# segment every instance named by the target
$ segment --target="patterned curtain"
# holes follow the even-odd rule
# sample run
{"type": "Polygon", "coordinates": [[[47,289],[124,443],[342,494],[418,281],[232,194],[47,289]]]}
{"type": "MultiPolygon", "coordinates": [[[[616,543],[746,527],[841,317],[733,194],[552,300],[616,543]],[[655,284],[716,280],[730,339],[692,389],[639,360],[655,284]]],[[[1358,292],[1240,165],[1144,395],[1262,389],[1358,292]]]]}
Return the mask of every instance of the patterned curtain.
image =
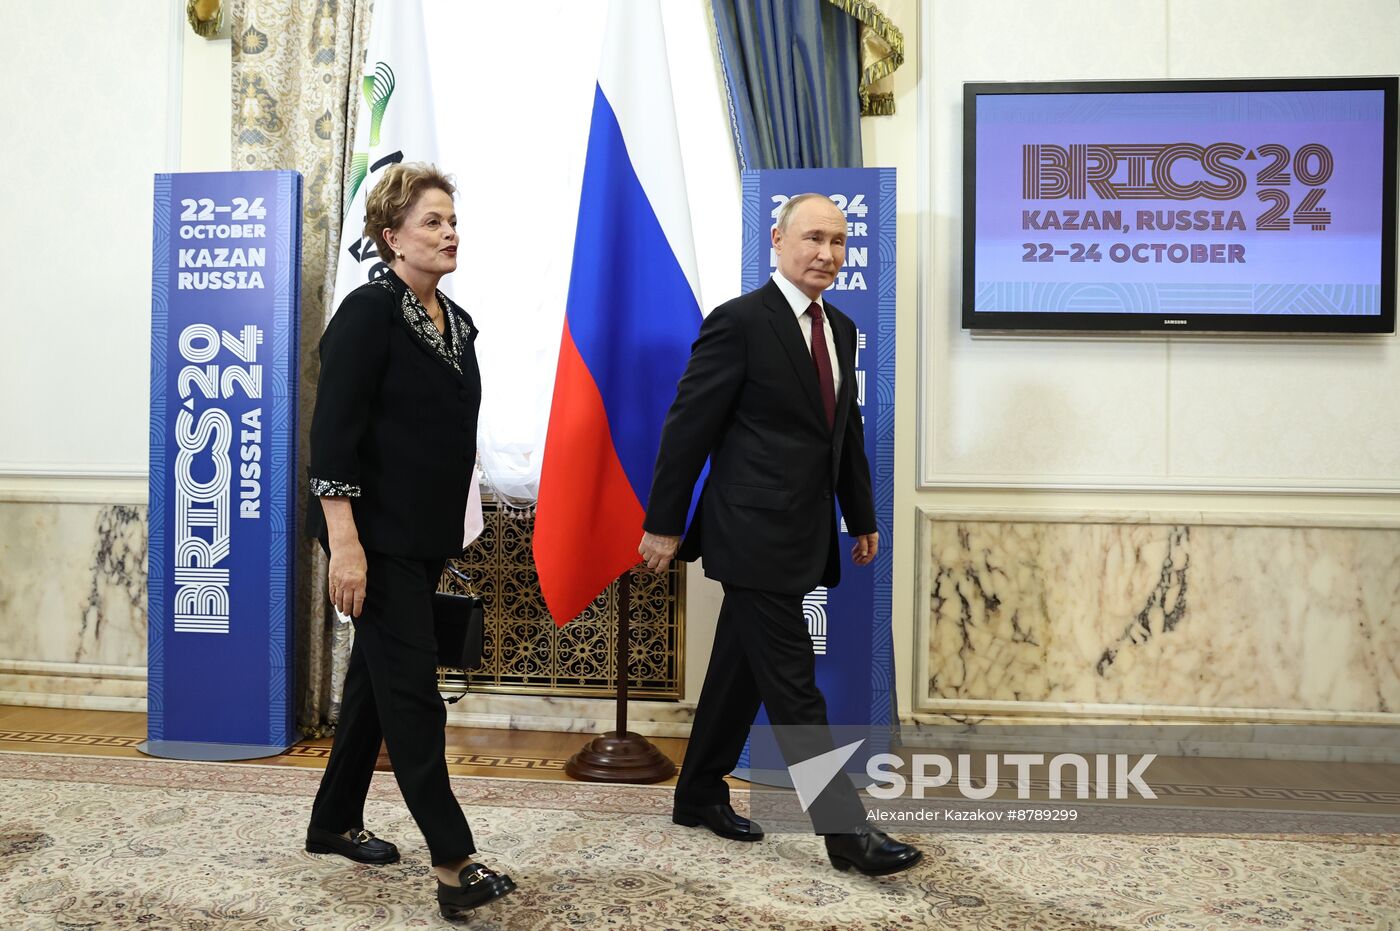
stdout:
{"type": "MultiPolygon", "coordinates": [[[[230,13],[232,41],[232,156],[235,170],[296,169],[304,176],[299,420],[304,426],[310,423],[319,371],[316,348],[331,311],[337,245],[342,221],[342,181],[349,162],[354,135],[359,77],[370,28],[372,0],[234,0],[230,13]]],[[[347,651],[334,645],[348,633],[339,629],[326,595],[326,559],[317,543],[302,542],[297,557],[296,629],[298,725],[308,737],[330,733],[338,716],[339,697],[332,688],[333,658],[347,651]]],[[[299,462],[308,462],[307,432],[304,427],[299,438],[299,462]]],[[[298,502],[307,500],[305,469],[298,475],[298,502]]]]}
{"type": "Polygon", "coordinates": [[[893,112],[893,97],[879,81],[888,77],[903,60],[903,41],[898,29],[868,0],[711,0],[722,75],[725,80],[740,169],[840,167],[858,167],[863,163],[859,119],[862,114],[893,112]]]}

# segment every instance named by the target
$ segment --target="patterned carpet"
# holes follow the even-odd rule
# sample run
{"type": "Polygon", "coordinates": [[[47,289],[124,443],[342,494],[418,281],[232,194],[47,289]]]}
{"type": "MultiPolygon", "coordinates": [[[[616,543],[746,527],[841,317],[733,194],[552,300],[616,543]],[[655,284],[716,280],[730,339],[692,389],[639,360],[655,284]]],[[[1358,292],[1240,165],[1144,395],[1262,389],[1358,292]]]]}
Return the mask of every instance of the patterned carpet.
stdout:
{"type": "MultiPolygon", "coordinates": [[[[834,872],[815,837],[776,837],[744,846],[669,824],[669,789],[458,777],[453,779],[488,862],[513,873],[521,891],[474,916],[468,926],[479,931],[576,929],[778,931],[937,929],[1105,931],[1109,929],[1369,929],[1400,930],[1400,847],[1390,844],[1245,838],[987,834],[923,836],[926,862],[906,874],[879,880],[834,872]]],[[[371,828],[401,844],[403,862],[376,868],[303,853],[300,844],[318,770],[4,752],[0,782],[0,929],[358,929],[452,927],[436,914],[426,851],[391,778],[377,775],[367,813],[371,828]]]]}

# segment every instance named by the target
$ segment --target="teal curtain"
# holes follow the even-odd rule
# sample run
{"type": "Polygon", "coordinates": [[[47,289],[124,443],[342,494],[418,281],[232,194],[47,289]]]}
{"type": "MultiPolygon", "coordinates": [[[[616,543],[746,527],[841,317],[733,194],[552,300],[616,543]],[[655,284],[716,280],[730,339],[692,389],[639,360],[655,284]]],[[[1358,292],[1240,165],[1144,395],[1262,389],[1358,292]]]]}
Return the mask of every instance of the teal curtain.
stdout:
{"type": "Polygon", "coordinates": [[[860,133],[860,21],[827,0],[712,0],[722,69],[725,77],[740,169],[859,167],[863,164],[860,133]]]}

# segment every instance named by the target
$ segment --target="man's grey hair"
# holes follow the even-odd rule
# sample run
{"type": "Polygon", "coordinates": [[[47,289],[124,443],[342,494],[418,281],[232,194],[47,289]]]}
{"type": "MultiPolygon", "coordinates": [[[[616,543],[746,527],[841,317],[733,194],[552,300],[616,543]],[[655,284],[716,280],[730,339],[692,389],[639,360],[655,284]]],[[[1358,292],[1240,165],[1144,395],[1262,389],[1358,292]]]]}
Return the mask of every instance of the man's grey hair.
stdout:
{"type": "Polygon", "coordinates": [[[825,200],[835,206],[826,195],[808,192],[794,196],[785,202],[779,209],[775,223],[776,229],[780,232],[786,232],[792,215],[796,207],[802,203],[812,199],[818,199],[825,200]]]}

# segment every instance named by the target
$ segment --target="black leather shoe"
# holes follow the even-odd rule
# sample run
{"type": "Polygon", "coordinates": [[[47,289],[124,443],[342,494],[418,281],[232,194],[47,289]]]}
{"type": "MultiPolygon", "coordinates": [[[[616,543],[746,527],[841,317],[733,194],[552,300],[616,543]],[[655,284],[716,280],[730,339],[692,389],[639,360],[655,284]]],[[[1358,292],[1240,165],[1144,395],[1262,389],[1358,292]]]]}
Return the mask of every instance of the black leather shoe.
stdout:
{"type": "Polygon", "coordinates": [[[728,802],[712,805],[695,807],[677,806],[673,809],[673,823],[689,827],[704,826],[718,836],[728,839],[749,842],[761,840],[764,835],[762,828],[757,824],[736,814],[728,802]]]}
{"type": "Polygon", "coordinates": [[[370,864],[391,864],[399,861],[401,855],[394,844],[376,837],[369,831],[361,829],[348,838],[330,831],[308,827],[305,848],[307,852],[318,854],[331,853],[338,854],[354,861],[370,864]]]}
{"type": "Polygon", "coordinates": [[[516,885],[509,875],[496,873],[480,863],[471,863],[462,869],[459,875],[461,885],[457,887],[446,885],[438,880],[437,897],[442,916],[450,920],[466,918],[471,910],[505,896],[516,889],[516,885]]]}
{"type": "Polygon", "coordinates": [[[852,868],[866,875],[879,876],[895,873],[912,867],[922,859],[922,852],[913,846],[896,841],[880,831],[863,825],[853,833],[826,835],[825,842],[829,858],[833,867],[842,872],[852,868]]]}

